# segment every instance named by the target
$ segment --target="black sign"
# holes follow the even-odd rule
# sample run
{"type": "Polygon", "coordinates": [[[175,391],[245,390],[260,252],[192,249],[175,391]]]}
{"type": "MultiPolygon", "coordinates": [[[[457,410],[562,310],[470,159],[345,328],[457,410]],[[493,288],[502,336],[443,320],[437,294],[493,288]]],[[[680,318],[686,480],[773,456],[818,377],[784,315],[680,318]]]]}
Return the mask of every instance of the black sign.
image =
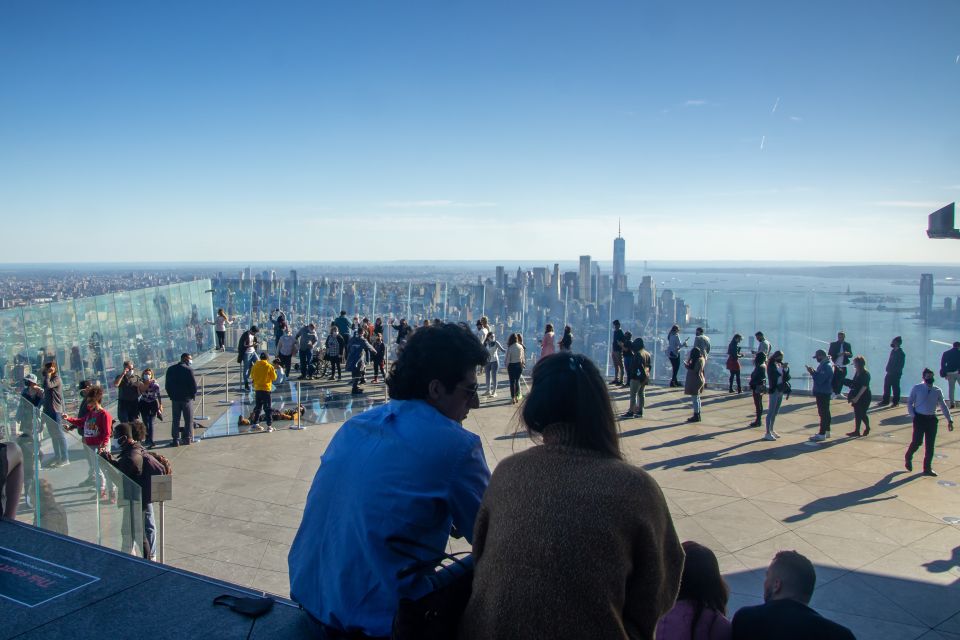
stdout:
{"type": "Polygon", "coordinates": [[[0,547],[0,596],[27,607],[34,607],[98,581],[98,577],[86,574],[2,547],[0,547]]]}

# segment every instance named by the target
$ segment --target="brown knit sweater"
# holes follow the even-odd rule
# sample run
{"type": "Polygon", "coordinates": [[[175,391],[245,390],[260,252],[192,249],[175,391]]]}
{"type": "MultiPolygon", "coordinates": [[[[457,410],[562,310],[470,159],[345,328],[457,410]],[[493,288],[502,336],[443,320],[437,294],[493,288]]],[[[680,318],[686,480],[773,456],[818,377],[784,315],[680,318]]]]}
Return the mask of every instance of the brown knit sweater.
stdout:
{"type": "Polygon", "coordinates": [[[503,460],[494,471],[476,521],[473,548],[477,563],[472,595],[460,626],[460,638],[481,640],[526,638],[573,639],[653,639],[657,620],[673,606],[678,591],[684,557],[664,497],[656,482],[644,471],[628,463],[593,452],[565,446],[541,445],[503,460]]]}

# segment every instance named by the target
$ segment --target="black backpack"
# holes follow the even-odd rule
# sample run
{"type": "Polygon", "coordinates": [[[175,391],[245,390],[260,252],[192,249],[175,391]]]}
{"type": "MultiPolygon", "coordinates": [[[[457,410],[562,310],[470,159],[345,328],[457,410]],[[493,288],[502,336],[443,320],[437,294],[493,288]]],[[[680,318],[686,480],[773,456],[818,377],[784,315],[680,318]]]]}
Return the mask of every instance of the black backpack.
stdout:
{"type": "Polygon", "coordinates": [[[782,378],[780,383],[780,387],[785,396],[789,397],[792,391],[792,388],[790,382],[791,377],[790,374],[789,367],[783,364],[783,373],[782,378]]]}
{"type": "Polygon", "coordinates": [[[250,335],[249,331],[244,331],[241,335],[238,342],[237,349],[238,353],[237,358],[237,363],[242,363],[244,355],[246,350],[246,346],[250,335]]]}

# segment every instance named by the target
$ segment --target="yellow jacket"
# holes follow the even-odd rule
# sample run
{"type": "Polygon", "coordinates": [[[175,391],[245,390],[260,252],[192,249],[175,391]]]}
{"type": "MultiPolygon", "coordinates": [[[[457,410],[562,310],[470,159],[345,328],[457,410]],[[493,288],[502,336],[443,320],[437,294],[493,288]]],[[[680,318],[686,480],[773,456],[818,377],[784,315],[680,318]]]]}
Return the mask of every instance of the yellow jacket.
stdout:
{"type": "Polygon", "coordinates": [[[250,375],[253,381],[254,390],[259,391],[272,391],[272,382],[278,378],[274,367],[268,360],[259,360],[251,367],[250,375]]]}

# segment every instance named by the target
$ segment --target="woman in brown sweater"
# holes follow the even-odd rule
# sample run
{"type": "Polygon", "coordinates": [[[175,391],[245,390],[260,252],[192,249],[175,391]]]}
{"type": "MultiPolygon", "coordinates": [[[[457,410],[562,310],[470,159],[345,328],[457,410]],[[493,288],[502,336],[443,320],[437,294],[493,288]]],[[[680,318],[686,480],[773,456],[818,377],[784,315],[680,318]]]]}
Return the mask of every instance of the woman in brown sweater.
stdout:
{"type": "Polygon", "coordinates": [[[652,639],[658,619],[673,606],[678,589],[684,558],[662,491],[646,472],[624,461],[607,388],[597,368],[585,356],[560,353],[540,359],[533,370],[531,390],[520,413],[527,431],[543,444],[503,460],[495,469],[476,520],[473,550],[476,566],[472,595],[461,622],[460,638],[494,640],[501,638],[652,639]]]}

